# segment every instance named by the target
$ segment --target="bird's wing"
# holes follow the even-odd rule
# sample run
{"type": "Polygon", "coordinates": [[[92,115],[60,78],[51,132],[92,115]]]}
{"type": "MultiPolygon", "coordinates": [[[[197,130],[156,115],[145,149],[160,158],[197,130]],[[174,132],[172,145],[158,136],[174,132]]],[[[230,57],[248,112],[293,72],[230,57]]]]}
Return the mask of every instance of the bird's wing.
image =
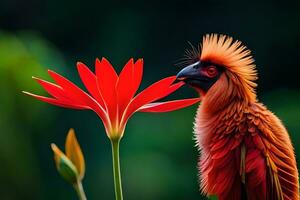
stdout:
{"type": "Polygon", "coordinates": [[[240,200],[242,188],[240,187],[242,186],[239,177],[238,165],[237,160],[238,155],[236,151],[241,143],[241,138],[236,138],[232,135],[227,135],[219,139],[212,143],[210,147],[209,154],[203,154],[209,156],[204,158],[203,158],[199,166],[202,172],[202,182],[205,186],[205,190],[210,194],[216,194],[220,200],[225,199],[236,200],[240,200]]]}
{"type": "MultiPolygon", "coordinates": [[[[280,121],[275,115],[268,111],[267,113],[258,117],[253,118],[253,120],[250,124],[248,130],[251,136],[250,140],[246,141],[245,172],[248,179],[246,183],[248,190],[255,192],[260,188],[265,188],[266,194],[266,199],[292,199],[290,200],[299,199],[298,182],[298,174],[294,152],[288,133],[280,121]],[[261,182],[259,188],[259,180],[263,182],[262,176],[266,178],[265,183],[261,182]]],[[[250,194],[251,196],[256,194],[250,194]]]]}
{"type": "Polygon", "coordinates": [[[249,200],[262,199],[267,199],[267,169],[266,164],[265,157],[261,150],[255,146],[251,135],[246,135],[240,147],[240,162],[239,166],[240,179],[243,184],[245,188],[242,194],[248,198],[245,199],[249,200]]]}

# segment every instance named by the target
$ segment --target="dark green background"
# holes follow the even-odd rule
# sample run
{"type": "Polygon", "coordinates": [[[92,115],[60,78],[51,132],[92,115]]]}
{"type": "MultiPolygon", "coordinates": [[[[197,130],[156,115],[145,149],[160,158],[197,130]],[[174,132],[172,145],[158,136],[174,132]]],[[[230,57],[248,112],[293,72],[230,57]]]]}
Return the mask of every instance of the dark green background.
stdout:
{"type": "MultiPolygon", "coordinates": [[[[45,104],[22,94],[22,90],[45,94],[37,84],[31,79],[32,75],[50,80],[46,73],[47,69],[55,70],[82,86],[76,71],[75,63],[80,60],[93,68],[94,58],[103,56],[109,59],[119,72],[129,58],[144,58],[145,66],[142,89],[151,83],[167,76],[176,74],[180,68],[173,65],[183,56],[185,48],[189,48],[188,41],[196,46],[205,33],[220,33],[227,34],[244,42],[252,51],[258,68],[259,76],[258,97],[281,118],[289,130],[298,155],[300,155],[299,139],[300,87],[299,71],[300,1],[194,1],[133,2],[117,1],[99,1],[95,3],[75,0],[71,1],[4,0],[0,2],[0,200],[25,199],[76,199],[72,189],[56,172],[49,143],[55,142],[59,147],[63,147],[67,131],[70,127],[74,127],[85,155],[87,168],[84,184],[89,199],[114,199],[110,145],[100,121],[93,112],[68,110],[45,104]]],[[[197,151],[194,145],[192,130],[194,116],[197,105],[183,110],[161,114],[138,113],[129,122],[121,146],[121,160],[125,200],[177,199],[201,199],[197,181],[197,151]]],[[[171,97],[178,98],[196,96],[196,92],[185,86],[171,97]]]]}

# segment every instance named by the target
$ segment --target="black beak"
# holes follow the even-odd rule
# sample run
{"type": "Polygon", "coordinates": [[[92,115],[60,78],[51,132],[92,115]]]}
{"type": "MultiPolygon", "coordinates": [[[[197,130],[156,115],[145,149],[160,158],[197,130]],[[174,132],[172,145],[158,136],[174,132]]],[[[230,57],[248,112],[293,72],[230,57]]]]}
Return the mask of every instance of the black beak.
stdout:
{"type": "Polygon", "coordinates": [[[176,80],[179,81],[186,81],[192,79],[197,79],[197,78],[199,75],[199,68],[200,62],[195,62],[197,63],[194,63],[182,69],[176,76],[176,80]]]}

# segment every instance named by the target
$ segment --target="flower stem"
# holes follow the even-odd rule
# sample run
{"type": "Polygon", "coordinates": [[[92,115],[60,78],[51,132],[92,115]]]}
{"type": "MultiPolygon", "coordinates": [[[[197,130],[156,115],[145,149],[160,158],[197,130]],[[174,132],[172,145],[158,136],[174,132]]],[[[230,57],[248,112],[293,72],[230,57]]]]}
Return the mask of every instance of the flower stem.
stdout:
{"type": "Polygon", "coordinates": [[[120,139],[115,139],[117,140],[111,140],[112,149],[113,165],[114,182],[115,192],[115,196],[116,200],[123,200],[122,188],[121,177],[120,166],[119,153],[119,149],[120,139]]]}
{"type": "Polygon", "coordinates": [[[74,183],[74,189],[76,190],[79,200],[87,200],[85,193],[83,188],[82,183],[79,179],[75,185],[74,183]]]}

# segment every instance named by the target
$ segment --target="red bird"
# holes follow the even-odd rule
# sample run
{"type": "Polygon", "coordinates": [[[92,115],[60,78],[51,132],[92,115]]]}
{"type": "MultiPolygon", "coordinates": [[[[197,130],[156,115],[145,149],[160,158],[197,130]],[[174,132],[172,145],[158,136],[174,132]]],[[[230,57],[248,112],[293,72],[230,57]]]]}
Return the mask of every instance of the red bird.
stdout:
{"type": "Polygon", "coordinates": [[[197,145],[201,153],[199,161],[200,181],[201,190],[206,196],[216,195],[219,200],[266,200],[295,200],[299,198],[298,171],[293,147],[288,132],[280,120],[261,103],[257,100],[255,91],[257,75],[255,64],[249,50],[238,41],[234,41],[233,38],[223,35],[212,34],[204,36],[201,48],[201,53],[194,48],[189,54],[190,65],[181,70],[177,75],[177,79],[183,81],[197,90],[202,97],[202,102],[197,111],[194,130],[197,145]]]}

